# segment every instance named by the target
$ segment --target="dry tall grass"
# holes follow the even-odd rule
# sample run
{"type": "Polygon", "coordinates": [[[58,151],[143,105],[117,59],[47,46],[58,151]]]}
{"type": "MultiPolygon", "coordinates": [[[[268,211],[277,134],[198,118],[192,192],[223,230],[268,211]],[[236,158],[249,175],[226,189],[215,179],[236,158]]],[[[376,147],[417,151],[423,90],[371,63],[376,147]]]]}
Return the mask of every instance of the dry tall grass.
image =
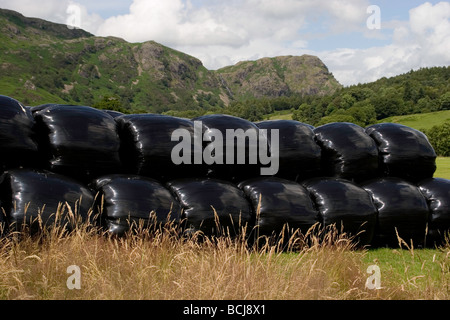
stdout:
{"type": "MultiPolygon", "coordinates": [[[[427,296],[426,290],[416,290],[412,287],[400,288],[401,283],[392,283],[390,288],[371,290],[365,287],[367,264],[363,260],[367,250],[355,247],[350,238],[331,227],[324,230],[316,226],[305,235],[294,233],[288,241],[269,242],[259,241],[257,245],[248,245],[245,230],[234,238],[228,236],[204,237],[199,233],[183,236],[177,226],[170,224],[149,229],[138,226],[124,237],[115,237],[83,223],[76,223],[72,231],[66,231],[63,227],[44,228],[38,234],[31,234],[25,230],[13,232],[0,240],[0,299],[39,299],[136,300],[140,299],[177,300],[243,300],[342,299],[394,299],[405,296],[409,299],[427,299],[436,297],[436,287],[432,291],[432,296],[427,296]],[[70,275],[66,268],[72,265],[79,265],[81,273],[81,289],[69,289],[66,282],[70,275]]],[[[448,283],[440,290],[440,298],[449,299],[448,283]]],[[[448,271],[449,262],[442,267],[448,271]]]]}

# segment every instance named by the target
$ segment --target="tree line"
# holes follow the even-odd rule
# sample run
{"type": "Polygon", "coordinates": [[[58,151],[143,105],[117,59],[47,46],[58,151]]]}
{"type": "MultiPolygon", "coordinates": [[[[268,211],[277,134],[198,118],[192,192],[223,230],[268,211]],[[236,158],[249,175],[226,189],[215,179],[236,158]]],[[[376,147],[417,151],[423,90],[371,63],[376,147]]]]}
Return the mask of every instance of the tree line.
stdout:
{"type": "Polygon", "coordinates": [[[450,110],[450,67],[434,67],[432,68],[424,68],[391,78],[383,78],[374,82],[346,87],[329,96],[314,98],[308,103],[304,103],[293,113],[293,119],[311,124],[316,126],[331,122],[342,121],[352,122],[362,126],[366,126],[388,117],[445,110],[450,110]]]}

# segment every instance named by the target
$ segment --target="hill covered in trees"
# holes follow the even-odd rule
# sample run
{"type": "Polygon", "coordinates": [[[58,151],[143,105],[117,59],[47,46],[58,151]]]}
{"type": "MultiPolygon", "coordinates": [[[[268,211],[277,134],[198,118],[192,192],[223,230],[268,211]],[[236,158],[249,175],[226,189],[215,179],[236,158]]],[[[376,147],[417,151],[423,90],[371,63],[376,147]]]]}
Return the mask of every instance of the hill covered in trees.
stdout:
{"type": "Polygon", "coordinates": [[[77,104],[118,110],[127,113],[162,113],[190,117],[210,112],[221,113],[232,103],[250,98],[289,96],[295,94],[304,95],[329,95],[341,86],[319,58],[312,56],[267,58],[256,61],[248,61],[216,71],[206,69],[199,59],[152,41],[141,43],[129,43],[122,39],[113,37],[98,37],[79,29],[69,29],[66,25],[53,23],[44,20],[25,17],[19,13],[9,10],[0,9],[0,72],[0,94],[13,97],[28,105],[35,105],[47,103],[77,104]]]}
{"type": "Polygon", "coordinates": [[[354,122],[363,126],[371,124],[387,117],[437,111],[450,109],[450,67],[434,67],[432,68],[424,68],[391,78],[383,78],[371,83],[352,86],[341,89],[332,95],[303,102],[294,112],[293,119],[317,125],[338,121],[354,122]]]}
{"type": "Polygon", "coordinates": [[[354,85],[337,89],[333,94],[318,96],[309,95],[303,96],[293,94],[289,97],[250,99],[231,103],[227,111],[231,114],[245,118],[252,121],[257,121],[265,119],[274,112],[285,110],[290,110],[293,119],[316,126],[332,122],[351,122],[363,126],[370,125],[388,117],[431,112],[445,110],[450,110],[450,66],[448,67],[441,67],[423,68],[390,78],[383,78],[371,83],[354,85]]]}

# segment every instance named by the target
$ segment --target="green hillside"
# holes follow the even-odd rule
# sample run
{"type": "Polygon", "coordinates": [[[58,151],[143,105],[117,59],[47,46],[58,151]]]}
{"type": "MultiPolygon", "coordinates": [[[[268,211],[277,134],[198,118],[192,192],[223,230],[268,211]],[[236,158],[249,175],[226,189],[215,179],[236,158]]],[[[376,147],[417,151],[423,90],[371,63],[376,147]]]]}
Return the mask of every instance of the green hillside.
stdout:
{"type": "Polygon", "coordinates": [[[34,105],[46,103],[63,103],[92,105],[113,97],[117,99],[119,111],[148,112],[160,113],[170,110],[182,110],[188,108],[192,110],[221,107],[220,99],[208,99],[209,103],[202,103],[210,95],[219,96],[224,92],[214,74],[206,69],[198,59],[151,41],[145,43],[131,44],[119,38],[107,37],[97,37],[78,29],[70,29],[64,25],[47,22],[43,20],[27,18],[13,11],[0,9],[0,49],[2,53],[0,60],[1,73],[0,82],[0,93],[14,98],[28,105],[34,105]]]}
{"type": "Polygon", "coordinates": [[[209,112],[220,113],[234,101],[265,96],[276,97],[294,94],[331,94],[341,86],[328,71],[325,65],[316,57],[284,57],[267,59],[274,63],[266,64],[264,59],[253,63],[260,66],[253,70],[246,67],[246,62],[220,71],[212,71],[205,68],[199,59],[152,41],[141,43],[129,43],[122,39],[113,37],[98,37],[79,29],[69,29],[66,25],[53,23],[39,19],[29,18],[10,10],[0,9],[0,94],[10,96],[28,105],[51,103],[81,104],[103,108],[110,108],[127,113],[134,112],[166,113],[179,116],[192,117],[209,112]],[[249,84],[234,77],[243,74],[253,80],[249,84]],[[267,79],[279,79],[267,86],[267,79]]]}
{"type": "Polygon", "coordinates": [[[312,97],[304,102],[294,111],[293,119],[317,126],[323,124],[342,121],[351,122],[364,126],[378,122],[389,117],[428,113],[432,112],[450,110],[450,66],[444,67],[423,68],[390,78],[383,78],[375,82],[347,87],[337,91],[332,95],[321,97],[312,97]]]}
{"type": "Polygon", "coordinates": [[[378,122],[389,122],[402,124],[419,130],[424,130],[422,129],[428,130],[437,125],[442,125],[447,122],[450,122],[450,110],[441,111],[428,113],[417,114],[402,116],[395,116],[383,119],[378,122]]]}

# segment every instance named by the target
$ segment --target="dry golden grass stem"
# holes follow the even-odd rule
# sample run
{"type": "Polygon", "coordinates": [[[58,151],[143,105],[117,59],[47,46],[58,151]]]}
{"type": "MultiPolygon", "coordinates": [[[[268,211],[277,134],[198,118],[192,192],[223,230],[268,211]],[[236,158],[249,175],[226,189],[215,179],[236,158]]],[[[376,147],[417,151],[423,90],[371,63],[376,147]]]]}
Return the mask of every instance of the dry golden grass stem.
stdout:
{"type": "MultiPolygon", "coordinates": [[[[368,290],[365,286],[367,265],[362,262],[367,250],[357,247],[353,239],[334,226],[323,227],[318,223],[303,234],[298,230],[292,230],[286,225],[280,234],[273,237],[260,237],[254,241],[249,242],[248,234],[257,234],[257,230],[247,230],[248,226],[233,225],[233,232],[218,225],[216,234],[208,236],[199,231],[184,233],[179,224],[172,221],[157,223],[155,214],[149,214],[149,221],[133,221],[129,232],[119,238],[80,219],[76,208],[65,203],[60,206],[57,218],[69,217],[69,222],[47,226],[41,220],[39,232],[31,233],[29,227],[16,231],[0,239],[0,299],[151,299],[190,300],[203,299],[214,300],[231,299],[267,300],[318,299],[390,299],[406,296],[418,296],[423,291],[414,287],[423,278],[409,277],[411,285],[407,287],[396,286],[379,290],[368,290]],[[69,289],[66,282],[69,276],[67,268],[73,265],[79,266],[81,273],[81,289],[69,289]]],[[[447,293],[430,290],[433,296],[448,297],[448,282],[447,293]]],[[[444,261],[442,266],[443,274],[448,271],[449,264],[444,261]]]]}

